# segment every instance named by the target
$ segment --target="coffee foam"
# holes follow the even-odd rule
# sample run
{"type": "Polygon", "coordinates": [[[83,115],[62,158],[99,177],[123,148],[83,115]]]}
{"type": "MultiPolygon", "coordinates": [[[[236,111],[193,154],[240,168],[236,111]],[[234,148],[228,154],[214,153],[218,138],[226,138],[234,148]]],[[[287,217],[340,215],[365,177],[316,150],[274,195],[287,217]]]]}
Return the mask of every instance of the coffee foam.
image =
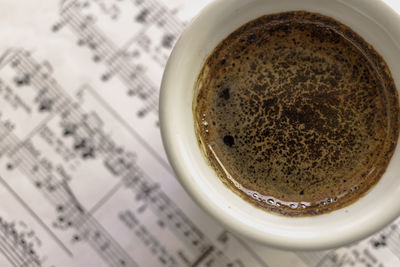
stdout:
{"type": "Polygon", "coordinates": [[[207,60],[200,78],[194,109],[198,137],[208,161],[216,170],[221,180],[242,197],[263,208],[286,215],[295,216],[320,214],[349,205],[368,191],[380,178],[390,160],[398,138],[399,120],[399,106],[397,92],[387,65],[377,52],[352,30],[336,21],[323,15],[299,11],[264,16],[241,27],[224,40],[207,60]]]}

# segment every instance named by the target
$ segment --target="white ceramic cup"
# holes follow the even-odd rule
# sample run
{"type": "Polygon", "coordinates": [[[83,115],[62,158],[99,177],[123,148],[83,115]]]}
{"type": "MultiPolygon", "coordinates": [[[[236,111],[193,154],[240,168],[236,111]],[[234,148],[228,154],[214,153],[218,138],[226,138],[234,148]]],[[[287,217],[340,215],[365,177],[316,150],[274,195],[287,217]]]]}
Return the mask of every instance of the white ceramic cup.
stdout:
{"type": "Polygon", "coordinates": [[[216,0],[203,9],[186,29],[178,41],[170,57],[163,79],[160,100],[160,118],[163,141],[170,162],[180,182],[192,198],[205,210],[227,228],[241,236],[274,247],[296,250],[316,250],[336,247],[356,241],[368,236],[382,228],[400,215],[400,145],[397,146],[388,168],[378,184],[363,197],[351,205],[327,214],[312,217],[290,218],[270,213],[255,207],[235,194],[218,179],[214,171],[207,163],[196,141],[192,108],[195,83],[205,60],[222,40],[242,25],[263,15],[292,10],[303,10],[316,12],[332,17],[353,29],[375,48],[384,58],[390,68],[398,89],[400,88],[400,17],[382,1],[378,0],[216,0]]]}

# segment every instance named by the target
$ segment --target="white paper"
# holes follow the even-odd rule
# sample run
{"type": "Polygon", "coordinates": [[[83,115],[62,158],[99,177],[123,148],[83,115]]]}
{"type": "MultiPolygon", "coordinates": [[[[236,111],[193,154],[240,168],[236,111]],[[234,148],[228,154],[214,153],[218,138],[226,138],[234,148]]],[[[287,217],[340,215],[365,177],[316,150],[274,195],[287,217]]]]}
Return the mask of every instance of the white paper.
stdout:
{"type": "Polygon", "coordinates": [[[163,70],[173,45],[187,23],[209,0],[107,0],[77,1],[47,0],[36,1],[22,0],[0,0],[0,266],[208,266],[212,267],[275,266],[400,266],[400,222],[356,245],[327,252],[303,253],[287,252],[263,247],[240,239],[228,232],[196,206],[177,182],[166,158],[161,142],[157,114],[159,87],[163,70]]]}

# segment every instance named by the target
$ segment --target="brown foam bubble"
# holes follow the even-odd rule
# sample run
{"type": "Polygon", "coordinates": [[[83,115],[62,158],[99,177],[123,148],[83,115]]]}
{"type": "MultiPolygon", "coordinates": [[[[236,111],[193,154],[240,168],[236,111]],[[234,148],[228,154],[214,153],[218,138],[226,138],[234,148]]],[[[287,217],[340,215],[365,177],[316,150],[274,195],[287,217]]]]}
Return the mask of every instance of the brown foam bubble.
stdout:
{"type": "Polygon", "coordinates": [[[387,167],[396,145],[399,133],[399,102],[396,88],[387,65],[379,54],[359,36],[348,27],[326,16],[302,11],[296,11],[264,16],[244,25],[226,38],[214,51],[207,60],[199,79],[194,105],[194,113],[198,137],[207,159],[217,172],[222,181],[243,198],[262,208],[290,216],[315,215],[331,211],[348,205],[358,199],[377,183],[387,167]]]}

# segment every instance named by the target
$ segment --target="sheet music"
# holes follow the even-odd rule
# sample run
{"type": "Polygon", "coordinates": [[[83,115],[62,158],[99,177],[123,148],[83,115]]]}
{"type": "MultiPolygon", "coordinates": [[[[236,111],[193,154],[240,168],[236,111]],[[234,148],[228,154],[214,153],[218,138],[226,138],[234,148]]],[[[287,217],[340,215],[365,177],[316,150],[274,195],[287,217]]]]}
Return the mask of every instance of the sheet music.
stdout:
{"type": "Polygon", "coordinates": [[[39,1],[19,0],[0,0],[0,114],[0,244],[0,266],[131,266],[135,267],[162,266],[256,267],[275,266],[400,266],[400,220],[374,236],[355,245],[326,252],[298,253],[281,251],[260,246],[241,239],[226,230],[196,206],[177,182],[166,158],[161,142],[158,118],[158,93],[163,70],[174,43],[188,22],[209,0],[43,0],[39,1]]]}

